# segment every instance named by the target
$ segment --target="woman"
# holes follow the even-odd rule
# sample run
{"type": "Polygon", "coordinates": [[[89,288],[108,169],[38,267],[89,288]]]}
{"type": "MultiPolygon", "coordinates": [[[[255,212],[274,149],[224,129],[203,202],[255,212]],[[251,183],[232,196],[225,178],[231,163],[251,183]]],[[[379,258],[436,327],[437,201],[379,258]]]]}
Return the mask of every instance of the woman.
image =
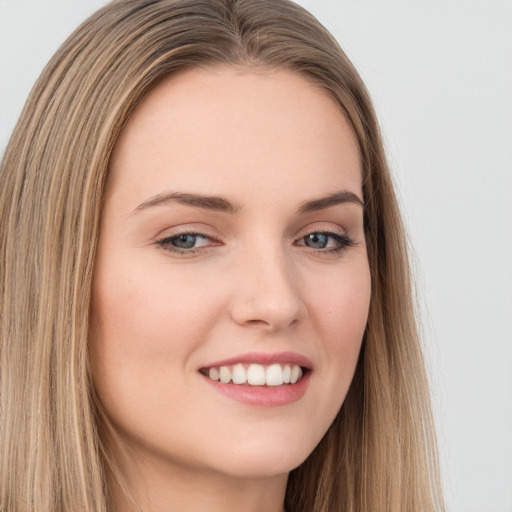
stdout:
{"type": "Polygon", "coordinates": [[[165,1],[114,1],[87,20],[58,51],[35,86],[6,151],[1,170],[2,311],[1,506],[5,511],[102,510],[263,510],[276,511],[443,510],[425,375],[414,322],[405,240],[373,110],[360,78],[333,38],[306,11],[287,1],[165,1]]]}

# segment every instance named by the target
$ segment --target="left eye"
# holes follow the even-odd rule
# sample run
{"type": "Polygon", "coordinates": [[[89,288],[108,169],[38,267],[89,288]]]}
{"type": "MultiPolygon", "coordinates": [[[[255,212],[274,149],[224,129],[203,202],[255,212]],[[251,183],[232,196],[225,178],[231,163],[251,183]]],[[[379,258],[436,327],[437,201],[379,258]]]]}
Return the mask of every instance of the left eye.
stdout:
{"type": "Polygon", "coordinates": [[[309,247],[317,249],[321,249],[326,248],[329,242],[330,236],[324,233],[313,233],[304,237],[304,243],[309,247]]]}
{"type": "Polygon", "coordinates": [[[348,236],[336,233],[318,232],[313,232],[303,237],[299,240],[298,245],[303,245],[313,249],[320,250],[325,249],[334,251],[338,250],[342,250],[353,244],[348,236]]]}

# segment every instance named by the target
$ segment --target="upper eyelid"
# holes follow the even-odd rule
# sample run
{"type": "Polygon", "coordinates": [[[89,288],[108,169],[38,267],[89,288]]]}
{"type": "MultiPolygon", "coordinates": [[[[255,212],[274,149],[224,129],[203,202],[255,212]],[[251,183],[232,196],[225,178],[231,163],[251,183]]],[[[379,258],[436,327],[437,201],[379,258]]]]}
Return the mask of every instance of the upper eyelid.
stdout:
{"type": "Polygon", "coordinates": [[[317,222],[311,223],[295,232],[294,238],[299,239],[310,234],[315,233],[329,234],[341,236],[349,236],[348,230],[336,223],[331,222],[327,221],[328,222],[317,222]]]}
{"type": "Polygon", "coordinates": [[[197,228],[193,227],[193,224],[182,227],[177,226],[175,227],[168,227],[160,231],[154,238],[156,240],[161,240],[178,237],[184,235],[194,235],[214,239],[221,238],[212,233],[209,229],[197,228]]]}
{"type": "Polygon", "coordinates": [[[317,231],[312,231],[301,236],[295,241],[300,241],[304,239],[311,234],[320,234],[325,235],[334,239],[343,244],[350,246],[357,245],[354,239],[346,233],[342,233],[331,231],[325,231],[315,230],[317,231]]]}
{"type": "Polygon", "coordinates": [[[344,235],[347,233],[345,229],[341,228],[336,229],[336,228],[329,227],[331,228],[312,227],[311,229],[301,230],[300,229],[299,233],[303,232],[298,237],[306,236],[309,234],[314,233],[333,234],[344,235]]]}
{"type": "Polygon", "coordinates": [[[206,239],[213,243],[210,245],[219,245],[222,243],[218,239],[208,234],[196,231],[183,231],[181,232],[173,233],[162,236],[156,239],[156,244],[163,245],[167,241],[169,241],[185,235],[189,235],[206,239]]]}
{"type": "MultiPolygon", "coordinates": [[[[184,235],[190,235],[201,236],[214,239],[217,237],[206,230],[197,229],[191,228],[190,229],[184,228],[186,229],[178,229],[165,234],[154,238],[172,238],[184,235]]],[[[310,229],[306,229],[302,228],[295,233],[294,238],[300,238],[309,234],[313,233],[336,234],[347,234],[346,230],[342,228],[332,228],[311,227],[310,229]]],[[[168,231],[169,228],[163,231],[168,231]]]]}
{"type": "MultiPolygon", "coordinates": [[[[226,236],[226,234],[222,232],[223,230],[216,228],[205,228],[203,222],[193,222],[180,225],[170,226],[160,231],[161,237],[167,237],[179,236],[185,234],[194,234],[213,238],[226,236]],[[202,227],[196,227],[196,225],[200,225],[202,227]]],[[[296,230],[292,236],[300,238],[303,232],[306,235],[312,232],[333,233],[346,234],[347,230],[337,222],[333,222],[332,220],[326,220],[324,221],[318,221],[310,222],[296,230]]],[[[160,237],[158,234],[155,238],[160,237]]]]}

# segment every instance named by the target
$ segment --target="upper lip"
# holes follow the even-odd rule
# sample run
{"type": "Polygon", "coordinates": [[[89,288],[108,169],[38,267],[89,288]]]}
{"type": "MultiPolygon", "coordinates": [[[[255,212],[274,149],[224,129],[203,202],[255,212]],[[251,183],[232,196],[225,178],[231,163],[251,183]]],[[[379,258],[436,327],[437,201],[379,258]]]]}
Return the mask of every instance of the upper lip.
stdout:
{"type": "Polygon", "coordinates": [[[251,352],[235,356],[212,363],[205,366],[202,368],[207,368],[224,366],[228,366],[240,363],[243,364],[252,364],[269,365],[277,363],[284,364],[295,364],[307,369],[312,369],[312,362],[306,357],[300,354],[294,352],[286,351],[287,352],[269,353],[251,352]]]}

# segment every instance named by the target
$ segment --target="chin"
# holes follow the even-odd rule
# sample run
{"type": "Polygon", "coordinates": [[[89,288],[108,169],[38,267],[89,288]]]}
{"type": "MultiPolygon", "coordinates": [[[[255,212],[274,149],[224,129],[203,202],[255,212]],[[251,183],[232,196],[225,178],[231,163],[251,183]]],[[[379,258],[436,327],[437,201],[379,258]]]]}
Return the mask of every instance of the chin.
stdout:
{"type": "Polygon", "coordinates": [[[260,478],[271,477],[279,475],[287,474],[304,462],[316,446],[311,444],[303,445],[291,442],[288,438],[287,441],[278,443],[267,442],[254,446],[242,446],[238,445],[234,447],[232,452],[226,453],[222,465],[216,464],[218,470],[231,476],[245,478],[260,478]]]}

